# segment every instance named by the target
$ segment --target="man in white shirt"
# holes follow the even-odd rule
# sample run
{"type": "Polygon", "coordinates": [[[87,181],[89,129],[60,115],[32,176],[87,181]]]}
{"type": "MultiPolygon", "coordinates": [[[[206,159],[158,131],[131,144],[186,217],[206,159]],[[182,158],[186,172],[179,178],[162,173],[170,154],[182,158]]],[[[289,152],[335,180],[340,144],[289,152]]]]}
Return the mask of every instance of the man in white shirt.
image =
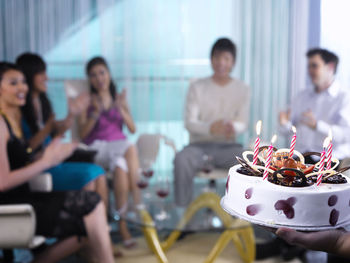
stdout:
{"type": "MultiPolygon", "coordinates": [[[[327,50],[318,48],[307,51],[308,65],[308,72],[313,85],[300,93],[292,100],[290,109],[286,112],[281,112],[279,116],[280,126],[280,132],[286,134],[291,133],[291,126],[294,125],[297,129],[297,136],[296,149],[302,152],[314,151],[321,152],[324,139],[328,136],[329,130],[332,130],[333,138],[333,156],[339,159],[343,159],[350,156],[350,99],[349,92],[344,89],[343,90],[335,78],[338,62],[338,57],[333,53],[327,50]]],[[[316,160],[307,160],[311,162],[316,160]]]]}
{"type": "Polygon", "coordinates": [[[250,92],[249,87],[238,79],[231,78],[230,74],[235,64],[236,56],[236,48],[232,41],[225,38],[216,41],[211,51],[211,64],[214,72],[213,76],[201,79],[191,84],[188,91],[185,109],[185,125],[190,134],[190,144],[177,154],[174,161],[175,191],[175,196],[176,204],[181,207],[187,206],[192,199],[193,185],[193,178],[197,172],[205,166],[206,160],[211,159],[213,167],[227,169],[234,164],[234,156],[242,154],[242,146],[235,142],[237,135],[243,132],[247,127],[249,118],[250,98],[250,92]]]}

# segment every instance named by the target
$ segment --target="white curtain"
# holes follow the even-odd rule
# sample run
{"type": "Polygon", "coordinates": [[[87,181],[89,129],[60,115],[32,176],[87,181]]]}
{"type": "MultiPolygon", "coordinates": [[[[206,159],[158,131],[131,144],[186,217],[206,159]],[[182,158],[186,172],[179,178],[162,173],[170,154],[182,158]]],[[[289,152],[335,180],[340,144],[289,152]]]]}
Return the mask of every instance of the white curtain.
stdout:
{"type": "Polygon", "coordinates": [[[332,0],[322,0],[321,13],[321,46],[336,53],[339,57],[340,61],[339,63],[337,76],[340,81],[344,87],[349,88],[350,86],[350,36],[346,31],[346,27],[350,22],[349,10],[350,6],[350,1],[332,0]]]}
{"type": "Polygon", "coordinates": [[[97,15],[110,5],[112,1],[98,1],[98,8],[96,8],[96,0],[9,0],[2,0],[0,3],[0,60],[13,61],[20,53],[28,51],[38,52],[44,54],[58,44],[68,34],[72,33],[77,30],[86,23],[93,17],[97,15]]]}
{"type": "MultiPolygon", "coordinates": [[[[183,109],[185,97],[190,79],[211,75],[209,56],[210,48],[217,38],[225,36],[231,38],[238,46],[237,65],[232,75],[243,80],[251,86],[252,94],[250,124],[248,131],[240,140],[247,148],[254,138],[255,123],[259,118],[263,120],[263,140],[268,141],[276,130],[278,111],[285,109],[291,93],[298,89],[305,78],[304,63],[304,44],[305,30],[298,27],[307,27],[307,7],[302,0],[223,0],[219,1],[205,0],[107,0],[91,1],[50,0],[30,1],[13,0],[1,2],[2,25],[0,25],[0,43],[4,43],[0,53],[1,58],[13,59],[21,52],[29,50],[41,53],[48,63],[50,81],[49,92],[58,116],[64,116],[66,109],[63,85],[64,79],[85,79],[84,69],[86,61],[95,55],[103,55],[110,64],[112,74],[118,85],[118,89],[126,88],[133,115],[138,128],[138,134],[145,132],[155,132],[165,134],[174,139],[179,150],[188,143],[188,135],[183,125],[183,109]],[[22,17],[15,19],[17,13],[22,17]]],[[[171,170],[172,153],[162,149],[157,167],[160,170],[171,170]]]]}

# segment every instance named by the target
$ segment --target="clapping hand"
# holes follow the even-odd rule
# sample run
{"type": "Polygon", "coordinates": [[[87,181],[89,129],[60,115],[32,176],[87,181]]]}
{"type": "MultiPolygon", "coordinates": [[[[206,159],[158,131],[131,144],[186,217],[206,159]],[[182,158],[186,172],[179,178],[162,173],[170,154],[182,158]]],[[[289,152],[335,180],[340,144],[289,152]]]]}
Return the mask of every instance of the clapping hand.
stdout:
{"type": "Polygon", "coordinates": [[[127,94],[126,89],[123,89],[121,93],[119,93],[116,97],[115,104],[118,109],[120,112],[124,111],[128,111],[127,97],[126,99],[127,94]]]}
{"type": "Polygon", "coordinates": [[[279,123],[282,125],[288,124],[287,123],[290,119],[290,110],[289,110],[285,112],[283,111],[282,110],[279,114],[279,123]]]}
{"type": "Polygon", "coordinates": [[[90,99],[89,94],[85,92],[85,93],[80,94],[79,96],[73,99],[74,98],[71,98],[68,100],[69,112],[70,115],[76,116],[80,114],[84,111],[86,110],[89,105],[89,101],[90,99]]]}
{"type": "Polygon", "coordinates": [[[302,114],[301,122],[312,129],[316,129],[317,123],[317,121],[312,111],[310,109],[306,111],[302,114]]]}
{"type": "Polygon", "coordinates": [[[212,123],[210,127],[210,132],[212,135],[225,137],[227,139],[232,138],[235,134],[235,132],[233,124],[231,121],[225,121],[221,119],[212,123]]]}
{"type": "Polygon", "coordinates": [[[225,134],[226,128],[224,120],[220,119],[222,120],[218,120],[212,123],[210,127],[210,133],[213,135],[220,136],[224,136],[225,134]]]}
{"type": "Polygon", "coordinates": [[[57,136],[62,136],[73,124],[73,118],[70,114],[66,119],[59,121],[55,121],[55,131],[57,136]]]}
{"type": "Polygon", "coordinates": [[[224,122],[225,128],[225,137],[226,139],[233,138],[235,134],[235,131],[234,126],[232,121],[226,121],[224,122]]]}
{"type": "Polygon", "coordinates": [[[57,165],[63,161],[65,159],[71,155],[76,148],[78,144],[79,143],[62,143],[60,137],[55,137],[52,141],[45,149],[45,150],[43,154],[42,159],[48,167],[52,167],[57,165]]]}

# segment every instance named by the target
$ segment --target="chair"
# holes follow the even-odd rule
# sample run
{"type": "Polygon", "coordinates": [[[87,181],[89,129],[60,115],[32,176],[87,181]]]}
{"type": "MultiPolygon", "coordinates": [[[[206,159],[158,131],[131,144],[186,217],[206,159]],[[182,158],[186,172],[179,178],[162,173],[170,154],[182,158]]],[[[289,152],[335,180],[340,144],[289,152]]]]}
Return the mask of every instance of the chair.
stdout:
{"type": "MultiPolygon", "coordinates": [[[[7,205],[0,205],[0,248],[4,250],[5,261],[9,262],[13,260],[13,256],[12,249],[17,248],[27,248],[32,249],[44,243],[46,239],[42,236],[35,236],[36,219],[34,210],[32,206],[24,203],[25,204],[7,205]]],[[[33,178],[29,183],[30,187],[32,191],[50,192],[52,189],[52,179],[50,173],[44,173],[33,178]]]]}
{"type": "Polygon", "coordinates": [[[165,136],[160,134],[141,134],[138,138],[136,145],[138,150],[138,154],[141,168],[146,169],[150,168],[150,165],[155,162],[159,152],[159,150],[160,143],[163,139],[164,144],[168,146],[176,153],[176,148],[174,143],[172,140],[165,136]]]}

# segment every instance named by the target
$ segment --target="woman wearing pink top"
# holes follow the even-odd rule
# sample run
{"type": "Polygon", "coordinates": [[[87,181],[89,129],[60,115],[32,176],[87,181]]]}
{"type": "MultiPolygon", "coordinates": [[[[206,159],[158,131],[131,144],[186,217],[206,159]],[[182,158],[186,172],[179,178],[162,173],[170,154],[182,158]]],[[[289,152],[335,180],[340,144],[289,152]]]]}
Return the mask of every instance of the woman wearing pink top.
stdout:
{"type": "MultiPolygon", "coordinates": [[[[90,85],[91,101],[90,105],[85,113],[81,115],[79,122],[79,132],[83,141],[98,152],[95,158],[96,163],[113,172],[114,178],[113,177],[114,193],[118,212],[122,217],[127,210],[127,204],[129,192],[131,191],[135,205],[140,204],[140,191],[137,186],[139,163],[136,147],[128,141],[122,129],[125,124],[128,129],[131,133],[135,133],[135,125],[127,103],[125,90],[118,94],[116,91],[116,87],[112,81],[107,63],[102,57],[95,57],[88,62],[86,69],[90,85]]],[[[125,248],[136,245],[127,227],[125,220],[121,219],[119,225],[125,248]]]]}

